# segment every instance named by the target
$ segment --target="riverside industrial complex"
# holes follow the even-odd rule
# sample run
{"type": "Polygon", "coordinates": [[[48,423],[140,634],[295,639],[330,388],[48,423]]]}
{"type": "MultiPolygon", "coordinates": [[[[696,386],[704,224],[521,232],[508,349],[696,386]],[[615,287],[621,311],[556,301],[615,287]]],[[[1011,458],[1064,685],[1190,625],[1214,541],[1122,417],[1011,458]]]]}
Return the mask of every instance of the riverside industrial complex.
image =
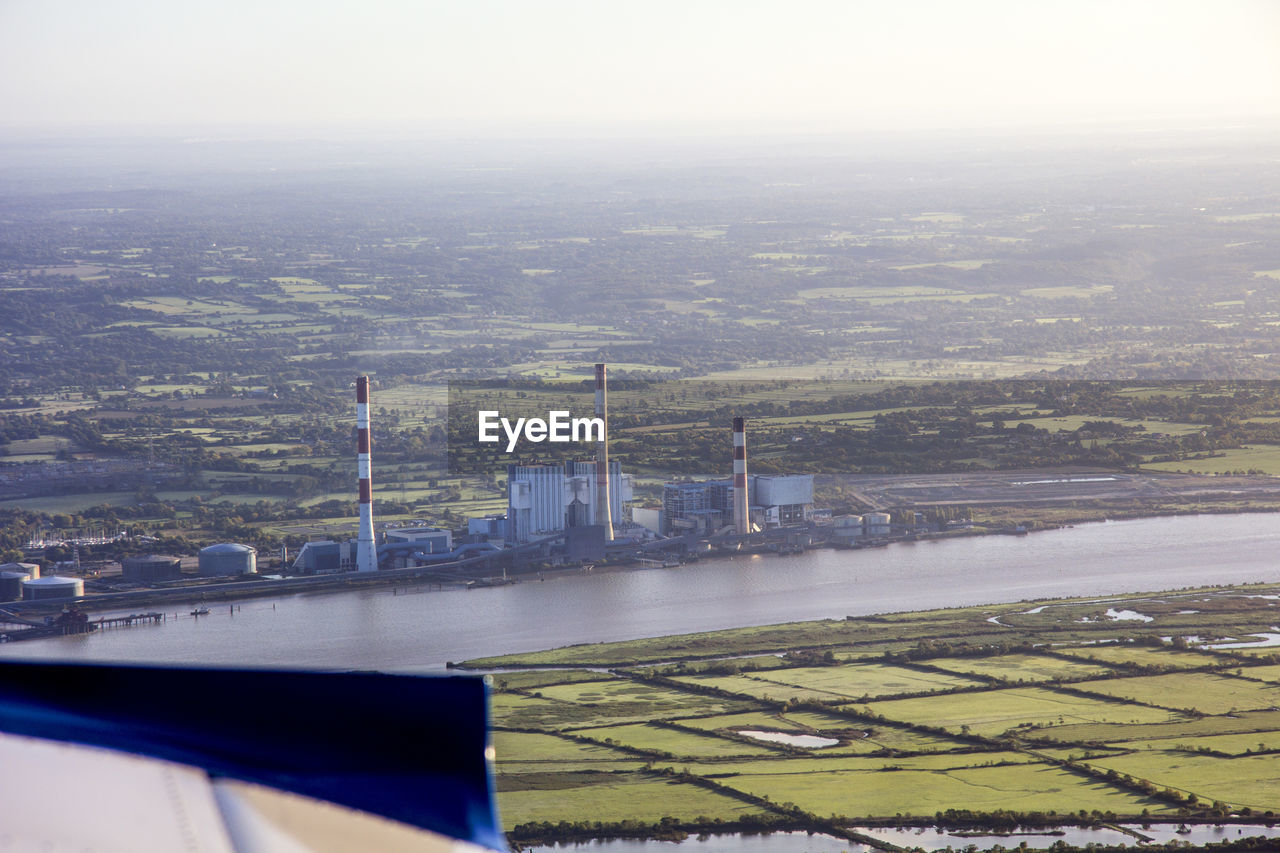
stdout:
{"type": "Polygon", "coordinates": [[[195,558],[156,554],[128,557],[118,565],[99,565],[87,574],[78,563],[43,572],[36,563],[13,563],[0,567],[0,632],[7,641],[57,631],[91,630],[94,623],[75,617],[81,607],[121,607],[174,598],[194,601],[269,593],[288,583],[288,589],[341,587],[378,579],[490,585],[515,582],[525,573],[613,564],[671,565],[709,554],[748,551],[790,554],[818,545],[853,547],[883,544],[895,537],[925,532],[918,514],[895,525],[885,511],[832,518],[830,511],[815,510],[813,474],[748,474],[746,420],[733,418],[733,459],[726,458],[726,478],[664,483],[660,506],[635,506],[631,477],[609,453],[606,365],[596,364],[595,420],[605,428],[592,431],[594,457],[555,464],[507,465],[507,513],[471,518],[459,528],[376,525],[373,515],[372,433],[369,379],[363,375],[356,381],[358,525],[354,538],[309,541],[296,551],[267,555],[273,573],[258,572],[258,554],[249,546],[228,542],[205,547],[195,558]],[[49,606],[64,608],[60,617],[49,613],[49,606]]]}
{"type": "MultiPolygon", "coordinates": [[[[713,556],[749,553],[785,556],[820,547],[872,548],[896,541],[966,533],[970,506],[1072,506],[1077,501],[1184,502],[1234,494],[1272,501],[1280,497],[1280,483],[1270,478],[1210,478],[1172,473],[1072,467],[1053,470],[1007,469],[944,474],[895,474],[821,475],[822,494],[839,494],[843,506],[861,507],[861,515],[815,507],[815,474],[778,472],[776,458],[767,473],[749,472],[748,420],[726,416],[723,462],[701,468],[724,473],[703,479],[673,477],[664,483],[648,471],[644,485],[609,453],[607,366],[596,364],[595,421],[602,425],[579,440],[583,454],[551,463],[507,455],[499,442],[480,447],[493,473],[505,466],[506,512],[474,515],[448,527],[421,522],[375,523],[370,382],[366,375],[356,380],[356,490],[359,500],[354,535],[312,539],[298,546],[260,551],[238,542],[218,542],[194,554],[135,554],[112,561],[81,559],[79,549],[119,540],[104,529],[78,541],[32,539],[19,561],[0,566],[0,642],[94,629],[104,622],[83,618],[86,610],[122,612],[172,603],[199,616],[207,603],[296,592],[341,590],[372,585],[498,586],[555,571],[580,571],[606,566],[668,567],[713,556]],[[74,556],[65,562],[49,562],[45,548],[60,544],[74,556]]],[[[1016,521],[981,524],[974,532],[1022,534],[1028,531],[1016,521]]],[[[145,609],[121,619],[160,618],[158,611],[145,609]]]]}

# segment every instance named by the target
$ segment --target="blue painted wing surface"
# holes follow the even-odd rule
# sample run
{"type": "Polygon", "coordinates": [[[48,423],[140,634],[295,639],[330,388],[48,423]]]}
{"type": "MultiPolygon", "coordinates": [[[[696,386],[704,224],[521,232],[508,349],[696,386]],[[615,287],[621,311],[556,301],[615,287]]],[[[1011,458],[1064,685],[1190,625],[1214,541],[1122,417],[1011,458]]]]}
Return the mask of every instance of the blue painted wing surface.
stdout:
{"type": "MultiPolygon", "coordinates": [[[[226,818],[244,798],[273,809],[281,804],[265,792],[275,790],[322,800],[492,849],[506,850],[496,814],[487,750],[487,690],[480,678],[420,677],[376,674],[27,663],[0,663],[0,732],[116,750],[202,769],[221,784],[216,793],[226,818]],[[253,785],[238,787],[228,779],[253,785]]],[[[84,790],[82,779],[67,790],[84,790]]],[[[5,806],[0,799],[0,828],[5,806]]]]}

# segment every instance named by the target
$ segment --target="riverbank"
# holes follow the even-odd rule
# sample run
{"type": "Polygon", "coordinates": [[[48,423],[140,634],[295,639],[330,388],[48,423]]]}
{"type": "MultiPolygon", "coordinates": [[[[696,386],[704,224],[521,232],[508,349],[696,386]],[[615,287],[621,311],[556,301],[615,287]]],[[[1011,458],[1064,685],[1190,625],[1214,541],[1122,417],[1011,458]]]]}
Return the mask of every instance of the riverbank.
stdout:
{"type": "MultiPolygon", "coordinates": [[[[440,566],[379,571],[372,575],[352,573],[208,583],[171,588],[95,594],[63,601],[45,602],[6,602],[0,608],[23,615],[54,616],[68,604],[90,613],[123,613],[133,609],[198,603],[223,603],[306,594],[360,591],[380,587],[459,588],[475,578],[472,574],[445,576],[440,566]]],[[[976,521],[973,527],[902,537],[895,542],[932,542],[1007,534],[1019,526],[1029,533],[1041,533],[1074,526],[1112,521],[1182,517],[1200,515],[1240,515],[1280,512],[1280,503],[1259,505],[1258,501],[1230,499],[1134,506],[1130,501],[1074,506],[1028,505],[1024,507],[998,506],[974,509],[976,521]]],[[[536,568],[513,576],[523,581],[572,577],[582,573],[582,568],[536,568]]],[[[596,566],[597,573],[654,569],[650,563],[622,560],[596,566]]],[[[726,555],[716,554],[709,559],[724,559],[726,555]]],[[[834,546],[827,544],[818,547],[830,551],[834,546]]],[[[796,555],[786,554],[789,561],[796,555]]]]}
{"type": "Polygon", "coordinates": [[[1220,497],[1203,496],[1195,500],[1179,499],[1152,501],[1117,500],[1107,501],[1070,502],[1058,505],[1052,504],[1001,505],[977,506],[973,508],[975,522],[986,526],[989,533],[1010,525],[1023,524],[1034,530],[1055,529],[1060,527],[1102,522],[1195,515],[1227,515],[1280,512],[1280,501],[1259,500],[1255,497],[1245,499],[1225,495],[1220,497]]]}
{"type": "Polygon", "coordinates": [[[741,555],[651,571],[597,567],[594,571],[547,574],[546,580],[485,589],[391,585],[352,589],[345,595],[293,593],[247,600],[233,608],[213,605],[210,617],[189,618],[185,600],[165,623],[0,647],[0,655],[43,658],[189,662],[442,672],[445,663],[577,644],[630,640],[780,623],[1083,595],[1104,596],[1154,589],[1257,582],[1277,577],[1275,555],[1280,549],[1280,527],[1256,515],[1161,518],[1093,524],[1020,536],[975,536],[921,541],[860,551],[822,550],[781,558],[741,555]]]}

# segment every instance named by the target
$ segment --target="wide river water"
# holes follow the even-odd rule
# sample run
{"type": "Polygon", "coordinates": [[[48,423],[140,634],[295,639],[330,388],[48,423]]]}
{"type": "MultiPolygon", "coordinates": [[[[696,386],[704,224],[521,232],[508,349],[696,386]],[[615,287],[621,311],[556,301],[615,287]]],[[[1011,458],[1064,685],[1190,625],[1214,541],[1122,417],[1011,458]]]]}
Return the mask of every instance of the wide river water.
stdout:
{"type": "Polygon", "coordinates": [[[781,622],[1063,596],[1096,596],[1224,583],[1280,580],[1280,516],[1267,514],[1171,517],[1091,524],[1019,537],[991,536],[900,544],[858,551],[819,550],[791,557],[764,556],[709,559],[672,569],[632,569],[561,575],[510,586],[472,590],[408,588],[325,594],[302,594],[213,606],[210,616],[191,618],[183,606],[163,624],[103,630],[94,634],[0,645],[0,657],[381,669],[389,671],[441,671],[445,662],[566,645],[781,622]]]}

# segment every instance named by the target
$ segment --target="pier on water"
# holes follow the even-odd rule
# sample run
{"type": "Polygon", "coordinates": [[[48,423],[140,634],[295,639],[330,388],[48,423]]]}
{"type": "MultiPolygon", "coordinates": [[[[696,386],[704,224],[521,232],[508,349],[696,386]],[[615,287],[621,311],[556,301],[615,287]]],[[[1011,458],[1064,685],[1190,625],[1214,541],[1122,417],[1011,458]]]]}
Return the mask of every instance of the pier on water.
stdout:
{"type": "Polygon", "coordinates": [[[150,622],[154,623],[166,621],[166,614],[159,612],[151,612],[139,614],[130,614],[126,616],[111,617],[94,620],[93,624],[103,628],[112,627],[131,626],[150,622]]]}

